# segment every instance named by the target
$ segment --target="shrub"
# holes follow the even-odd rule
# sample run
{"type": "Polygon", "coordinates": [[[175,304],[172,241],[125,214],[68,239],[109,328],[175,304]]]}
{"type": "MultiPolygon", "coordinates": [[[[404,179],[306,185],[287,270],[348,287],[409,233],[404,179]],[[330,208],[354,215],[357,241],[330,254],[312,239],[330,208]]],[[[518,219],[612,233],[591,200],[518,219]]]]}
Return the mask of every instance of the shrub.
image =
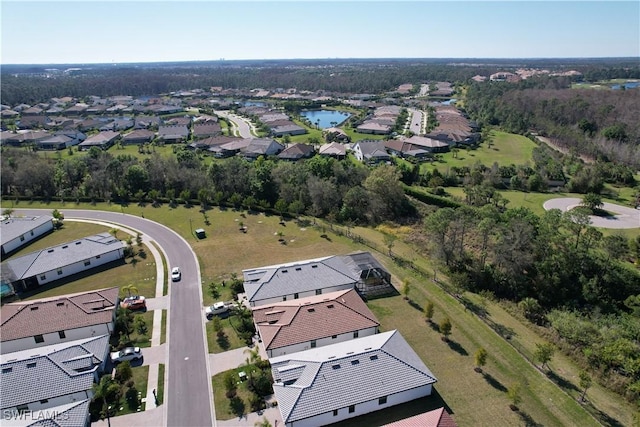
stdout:
{"type": "Polygon", "coordinates": [[[132,388],[128,388],[125,394],[125,398],[129,409],[133,410],[137,409],[140,405],[140,401],[138,395],[138,390],[134,387],[130,387],[132,388]]]}

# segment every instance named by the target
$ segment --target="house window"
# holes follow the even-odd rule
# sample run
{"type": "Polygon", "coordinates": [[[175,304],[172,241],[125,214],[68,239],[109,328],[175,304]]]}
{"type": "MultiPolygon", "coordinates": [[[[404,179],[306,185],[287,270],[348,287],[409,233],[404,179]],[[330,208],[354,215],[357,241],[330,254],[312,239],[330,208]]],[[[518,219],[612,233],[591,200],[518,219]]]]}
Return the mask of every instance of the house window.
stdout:
{"type": "Polygon", "coordinates": [[[40,280],[46,280],[46,275],[44,274],[40,276],[40,280]]]}
{"type": "Polygon", "coordinates": [[[98,255],[94,258],[99,259],[100,259],[101,255],[98,255]]]}
{"type": "Polygon", "coordinates": [[[59,331],[58,334],[59,334],[59,338],[61,339],[65,339],[66,337],[66,335],[64,331],[59,331]]]}
{"type": "Polygon", "coordinates": [[[85,260],[84,262],[84,266],[89,266],[90,264],[90,260],[85,260]]]}
{"type": "Polygon", "coordinates": [[[3,374],[7,373],[11,373],[12,371],[12,367],[7,367],[9,368],[3,368],[2,371],[3,374]]]}
{"type": "Polygon", "coordinates": [[[359,331],[355,331],[354,333],[353,331],[353,338],[358,338],[359,336],[359,331]]]}
{"type": "Polygon", "coordinates": [[[63,273],[62,269],[58,269],[57,272],[58,275],[62,275],[63,273]]]}
{"type": "Polygon", "coordinates": [[[355,412],[355,405],[350,405],[348,409],[348,412],[351,413],[355,412]]]}
{"type": "Polygon", "coordinates": [[[322,293],[322,289],[316,289],[315,294],[317,295],[321,295],[322,293]]]}
{"type": "Polygon", "coordinates": [[[32,231],[30,231],[30,235],[33,236],[34,236],[34,232],[32,231]]]}
{"type": "Polygon", "coordinates": [[[311,348],[316,348],[317,345],[316,340],[312,340],[311,343],[311,348]]]}
{"type": "Polygon", "coordinates": [[[24,235],[21,235],[20,237],[20,241],[24,241],[25,239],[24,235]]]}
{"type": "Polygon", "coordinates": [[[337,337],[337,335],[332,335],[332,339],[336,339],[337,337]]]}
{"type": "Polygon", "coordinates": [[[29,408],[28,405],[24,404],[26,405],[20,405],[16,408],[19,413],[22,413],[28,411],[29,408]]]}
{"type": "Polygon", "coordinates": [[[44,399],[40,400],[41,405],[42,404],[44,404],[48,403],[48,399],[44,399]]]}
{"type": "Polygon", "coordinates": [[[44,341],[43,335],[35,335],[34,337],[35,343],[43,343],[44,341]]]}
{"type": "Polygon", "coordinates": [[[287,301],[287,296],[286,295],[282,297],[284,298],[281,300],[286,301],[287,301]]]}
{"type": "Polygon", "coordinates": [[[333,416],[337,416],[338,414],[338,409],[334,409],[333,412],[333,416]]]}
{"type": "Polygon", "coordinates": [[[36,363],[34,362],[30,363],[27,363],[26,367],[29,368],[34,368],[36,367],[36,363]]]}
{"type": "Polygon", "coordinates": [[[299,294],[298,293],[294,293],[294,299],[298,299],[299,298],[299,294]]]}
{"type": "Polygon", "coordinates": [[[387,403],[387,396],[384,396],[379,398],[379,405],[383,405],[387,403]]]}

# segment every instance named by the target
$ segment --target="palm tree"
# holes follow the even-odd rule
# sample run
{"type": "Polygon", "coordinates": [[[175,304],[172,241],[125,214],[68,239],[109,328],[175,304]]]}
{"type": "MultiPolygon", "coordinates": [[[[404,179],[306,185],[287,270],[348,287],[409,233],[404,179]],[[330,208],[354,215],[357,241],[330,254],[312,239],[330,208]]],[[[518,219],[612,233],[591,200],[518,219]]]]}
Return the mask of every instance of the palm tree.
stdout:
{"type": "Polygon", "coordinates": [[[256,345],[252,350],[252,348],[248,348],[244,350],[244,353],[249,355],[248,356],[245,360],[245,364],[248,366],[250,365],[254,365],[262,360],[262,359],[259,353],[259,349],[256,345]]]}
{"type": "Polygon", "coordinates": [[[128,295],[128,296],[137,295],[139,291],[138,292],[138,288],[134,285],[132,284],[128,284],[122,288],[123,291],[127,291],[128,295]]]}
{"type": "Polygon", "coordinates": [[[102,406],[101,413],[108,407],[107,397],[110,393],[109,392],[113,385],[113,381],[109,375],[105,375],[101,377],[99,382],[93,384],[92,388],[94,394],[93,399],[102,399],[102,406]]]}

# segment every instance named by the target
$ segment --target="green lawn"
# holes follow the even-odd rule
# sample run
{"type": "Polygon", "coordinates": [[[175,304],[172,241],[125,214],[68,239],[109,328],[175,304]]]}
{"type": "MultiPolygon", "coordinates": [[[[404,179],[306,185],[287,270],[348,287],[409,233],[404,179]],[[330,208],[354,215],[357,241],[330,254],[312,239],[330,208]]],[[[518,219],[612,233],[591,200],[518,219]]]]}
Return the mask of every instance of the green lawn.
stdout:
{"type": "Polygon", "coordinates": [[[164,344],[166,341],[166,330],[167,310],[165,309],[162,310],[161,325],[161,333],[160,344],[164,344]]]}
{"type": "Polygon", "coordinates": [[[422,163],[421,170],[431,170],[435,168],[442,172],[451,167],[461,167],[465,166],[470,167],[477,163],[480,163],[490,167],[496,161],[499,165],[522,164],[532,160],[532,151],[538,146],[533,141],[521,135],[514,134],[498,131],[492,131],[492,147],[486,142],[475,149],[459,149],[457,154],[450,152],[442,154],[441,160],[430,163],[422,163]]]}
{"type": "Polygon", "coordinates": [[[230,400],[226,395],[226,390],[224,384],[224,377],[230,373],[237,379],[237,395],[243,400],[245,407],[245,413],[251,412],[249,400],[253,394],[246,386],[247,382],[241,382],[239,379],[238,373],[242,371],[249,375],[249,369],[256,369],[254,365],[249,366],[241,366],[235,369],[219,373],[212,377],[212,386],[214,394],[215,414],[217,420],[230,420],[237,417],[230,408],[230,400]]]}
{"type": "Polygon", "coordinates": [[[159,366],[158,380],[157,397],[158,405],[161,405],[163,402],[164,394],[164,390],[165,368],[165,364],[160,363],[159,366]]]}
{"type": "Polygon", "coordinates": [[[236,331],[231,323],[232,316],[230,315],[229,317],[221,320],[225,334],[227,338],[226,341],[219,342],[211,321],[207,321],[206,326],[206,332],[208,344],[208,353],[218,353],[239,348],[245,347],[246,343],[240,339],[236,331]]]}
{"type": "Polygon", "coordinates": [[[144,320],[146,324],[147,328],[147,334],[140,334],[134,329],[130,335],[131,341],[134,346],[143,347],[151,347],[151,336],[153,328],[153,311],[149,311],[141,313],[139,312],[135,313],[134,318],[141,316],[144,320]]]}
{"type": "MultiPolygon", "coordinates": [[[[132,367],[132,369],[134,384],[138,392],[140,397],[143,398],[146,396],[147,390],[148,376],[149,366],[138,366],[136,367],[132,367]]],[[[120,406],[116,410],[116,416],[118,416],[136,412],[136,411],[129,408],[123,395],[120,401],[120,406]]],[[[140,411],[145,411],[145,403],[143,402],[140,407],[140,411]]],[[[122,394],[126,393],[126,387],[122,386],[122,394]]]]}

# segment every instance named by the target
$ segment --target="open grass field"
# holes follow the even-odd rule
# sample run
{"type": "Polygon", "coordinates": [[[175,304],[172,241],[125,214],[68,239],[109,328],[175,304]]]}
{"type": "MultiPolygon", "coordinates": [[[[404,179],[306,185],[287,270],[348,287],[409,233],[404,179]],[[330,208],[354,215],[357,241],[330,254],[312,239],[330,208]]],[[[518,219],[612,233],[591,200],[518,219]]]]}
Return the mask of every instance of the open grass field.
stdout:
{"type": "Polygon", "coordinates": [[[486,142],[482,144],[475,149],[460,149],[455,156],[453,152],[443,153],[440,161],[429,163],[423,163],[421,167],[422,172],[436,168],[442,172],[451,167],[461,167],[465,166],[470,167],[477,163],[480,163],[490,167],[495,162],[501,165],[520,164],[524,164],[532,159],[532,153],[537,144],[522,135],[513,134],[499,131],[491,131],[492,145],[490,148],[486,142]]]}
{"type": "MultiPolygon", "coordinates": [[[[538,424],[547,426],[575,425],[586,426],[599,424],[580,405],[519,354],[513,347],[461,304],[429,280],[413,276],[393,263],[386,255],[374,251],[375,256],[391,271],[396,286],[406,277],[412,281],[411,306],[400,296],[376,299],[368,303],[386,331],[397,327],[438,379],[434,401],[450,408],[459,425],[478,425],[505,426],[538,424]],[[437,328],[429,326],[419,308],[424,306],[427,298],[435,303],[435,323],[447,315],[454,324],[450,344],[441,341],[437,328]],[[522,384],[522,401],[519,413],[509,410],[505,389],[518,382],[522,384]],[[484,375],[474,372],[473,353],[481,346],[487,349],[489,358],[484,375]]],[[[199,209],[180,206],[172,210],[167,205],[158,208],[133,206],[123,208],[123,212],[138,215],[143,212],[146,218],[160,222],[177,231],[192,245],[201,262],[204,293],[208,282],[221,280],[233,272],[240,273],[241,269],[289,261],[369,249],[343,236],[338,236],[330,231],[329,227],[317,229],[312,224],[287,221],[285,226],[279,225],[279,217],[215,208],[207,212],[211,225],[206,225],[199,209]],[[205,227],[207,239],[197,240],[189,230],[205,227]],[[282,232],[287,244],[278,244],[278,231],[282,232]],[[246,234],[239,231],[239,221],[249,228],[246,234]],[[326,232],[329,239],[320,238],[326,232]]],[[[412,260],[428,270],[431,264],[398,238],[393,247],[393,252],[412,260]]],[[[380,233],[366,228],[354,228],[354,232],[361,234],[383,252],[387,252],[380,233]]],[[[60,205],[19,202],[16,207],[53,209],[78,208],[75,203],[60,205]]],[[[615,410],[621,399],[605,396],[603,402],[593,403],[600,411],[615,410]]],[[[82,208],[103,209],[120,212],[119,205],[98,204],[94,206],[82,205],[82,208]]],[[[507,326],[507,320],[497,316],[493,320],[507,326]]],[[[489,316],[494,316],[495,309],[488,307],[489,316]]],[[[610,417],[617,419],[622,417],[614,413],[610,417]]],[[[214,383],[214,390],[224,388],[214,383]]]]}
{"type": "Polygon", "coordinates": [[[217,335],[213,327],[213,321],[207,321],[206,326],[206,332],[208,344],[208,353],[218,353],[239,348],[245,347],[246,343],[240,339],[236,331],[232,325],[232,315],[226,318],[220,320],[227,340],[220,341],[217,339],[217,335]]]}

